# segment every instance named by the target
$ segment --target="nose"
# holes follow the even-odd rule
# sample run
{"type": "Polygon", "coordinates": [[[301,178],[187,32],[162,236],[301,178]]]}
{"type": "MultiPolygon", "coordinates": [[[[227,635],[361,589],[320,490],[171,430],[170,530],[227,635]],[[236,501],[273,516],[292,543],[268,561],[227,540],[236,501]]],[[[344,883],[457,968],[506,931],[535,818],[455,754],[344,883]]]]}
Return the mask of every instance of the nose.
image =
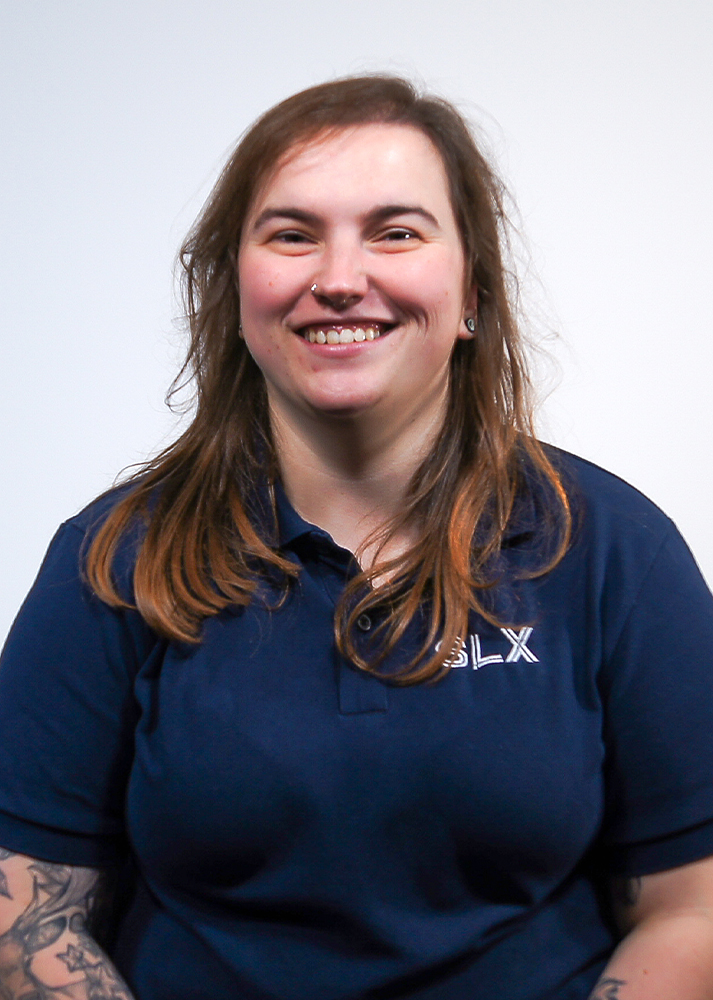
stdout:
{"type": "Polygon", "coordinates": [[[360,302],[368,292],[368,280],[364,268],[364,264],[359,247],[353,246],[329,247],[322,260],[322,265],[315,275],[310,290],[315,299],[320,303],[338,312],[342,312],[360,302]]]}
{"type": "Polygon", "coordinates": [[[350,293],[343,291],[332,291],[328,292],[315,282],[310,289],[315,299],[320,303],[328,306],[336,311],[341,312],[349,308],[359,302],[363,298],[363,294],[354,292],[350,293]]]}

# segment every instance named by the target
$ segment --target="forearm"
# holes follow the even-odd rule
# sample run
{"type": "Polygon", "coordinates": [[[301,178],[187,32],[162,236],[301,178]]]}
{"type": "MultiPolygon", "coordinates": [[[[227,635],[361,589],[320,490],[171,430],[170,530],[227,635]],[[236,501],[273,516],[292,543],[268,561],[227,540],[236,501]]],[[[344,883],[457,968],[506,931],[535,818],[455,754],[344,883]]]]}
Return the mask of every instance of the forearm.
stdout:
{"type": "Polygon", "coordinates": [[[89,869],[50,864],[0,849],[0,1000],[117,1000],[133,1000],[131,992],[89,932],[91,914],[102,888],[99,873],[89,869]]]}
{"type": "Polygon", "coordinates": [[[654,916],[642,922],[630,931],[617,948],[589,1000],[711,1000],[713,996],[713,913],[693,911],[654,916]]]}

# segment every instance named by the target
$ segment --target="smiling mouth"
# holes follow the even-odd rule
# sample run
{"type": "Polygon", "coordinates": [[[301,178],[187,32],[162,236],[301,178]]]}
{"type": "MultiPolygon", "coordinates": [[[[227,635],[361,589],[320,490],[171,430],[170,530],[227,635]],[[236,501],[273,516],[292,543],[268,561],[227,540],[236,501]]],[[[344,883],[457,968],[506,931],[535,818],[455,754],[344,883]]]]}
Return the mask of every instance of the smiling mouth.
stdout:
{"type": "Polygon", "coordinates": [[[389,332],[396,324],[376,323],[364,324],[324,326],[307,326],[298,331],[299,335],[312,344],[327,344],[332,345],[357,343],[374,340],[389,332]]]}

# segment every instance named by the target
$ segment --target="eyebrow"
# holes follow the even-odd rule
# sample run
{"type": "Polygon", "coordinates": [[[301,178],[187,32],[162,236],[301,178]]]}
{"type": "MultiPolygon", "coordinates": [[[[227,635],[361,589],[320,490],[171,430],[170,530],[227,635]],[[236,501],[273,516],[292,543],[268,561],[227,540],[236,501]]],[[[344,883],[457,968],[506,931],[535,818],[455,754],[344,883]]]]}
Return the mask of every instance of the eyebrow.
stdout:
{"type": "MultiPolygon", "coordinates": [[[[404,215],[416,215],[420,216],[435,226],[439,227],[438,219],[422,207],[417,205],[401,205],[400,204],[379,206],[366,214],[366,222],[371,223],[383,222],[391,218],[404,215]]],[[[317,225],[321,220],[317,214],[294,207],[281,207],[267,208],[258,216],[253,225],[253,229],[257,230],[272,219],[276,218],[292,220],[310,225],[317,225]]]]}
{"type": "Polygon", "coordinates": [[[414,214],[420,216],[435,226],[439,227],[438,221],[434,215],[422,207],[417,205],[400,205],[386,205],[375,209],[368,214],[368,220],[375,222],[385,221],[391,217],[414,214]]]}
{"type": "Polygon", "coordinates": [[[314,225],[319,221],[319,217],[313,213],[305,211],[300,209],[288,207],[267,208],[258,216],[253,225],[253,229],[258,229],[267,222],[274,218],[280,218],[289,219],[314,225]]]}

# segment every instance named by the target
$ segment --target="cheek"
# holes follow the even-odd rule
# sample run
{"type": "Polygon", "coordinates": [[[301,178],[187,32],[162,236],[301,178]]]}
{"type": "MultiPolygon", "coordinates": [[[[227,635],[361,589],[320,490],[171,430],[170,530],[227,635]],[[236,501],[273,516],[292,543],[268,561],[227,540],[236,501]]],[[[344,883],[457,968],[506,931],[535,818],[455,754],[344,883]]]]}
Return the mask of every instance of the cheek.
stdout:
{"type": "Polygon", "coordinates": [[[385,274],[383,285],[407,306],[433,320],[460,315],[463,303],[463,279],[464,267],[461,257],[455,254],[444,253],[420,257],[416,254],[404,256],[404,260],[389,274],[385,274]]]}
{"type": "Polygon", "coordinates": [[[249,315],[256,319],[262,314],[269,313],[278,308],[289,292],[288,283],[282,269],[273,262],[260,260],[251,255],[247,255],[239,260],[238,281],[244,323],[249,315]]]}
{"type": "Polygon", "coordinates": [[[247,348],[254,361],[262,373],[268,385],[275,380],[277,373],[285,367],[282,358],[282,350],[280,345],[277,341],[262,333],[253,329],[244,339],[247,348]]]}

